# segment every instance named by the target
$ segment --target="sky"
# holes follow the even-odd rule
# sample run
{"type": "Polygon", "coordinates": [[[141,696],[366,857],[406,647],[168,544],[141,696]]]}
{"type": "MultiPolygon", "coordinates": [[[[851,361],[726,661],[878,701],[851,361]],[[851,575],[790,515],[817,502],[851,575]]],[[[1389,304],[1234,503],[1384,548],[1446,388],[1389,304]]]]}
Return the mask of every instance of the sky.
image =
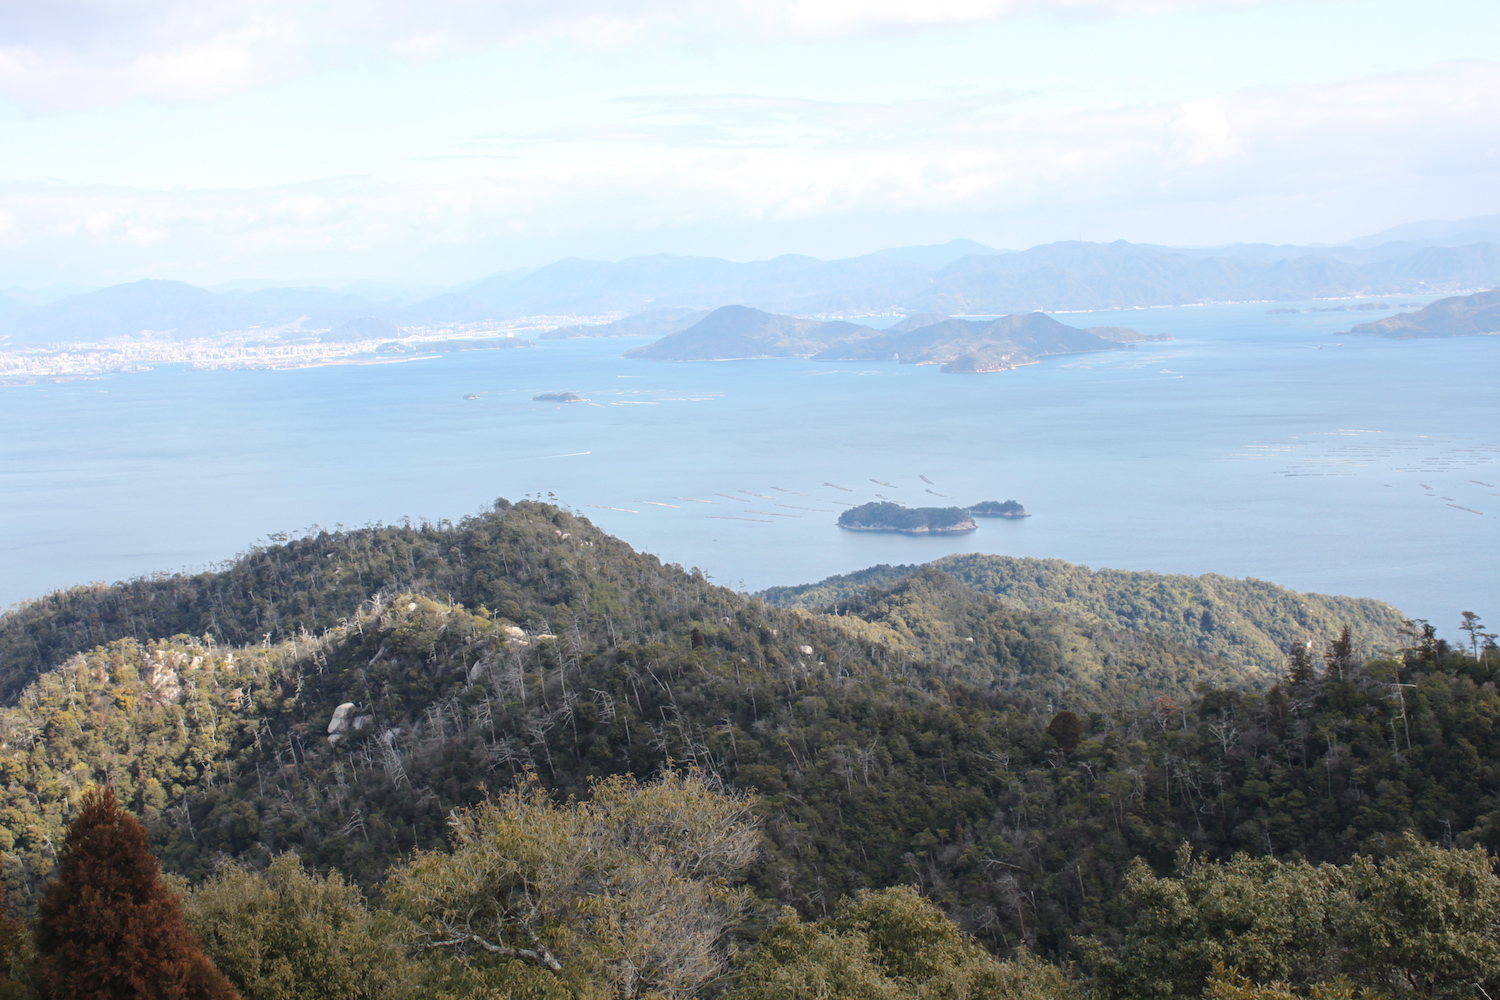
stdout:
{"type": "Polygon", "coordinates": [[[1010,249],[1066,238],[1182,244],[1341,242],[1405,222],[1500,213],[1500,5],[1491,0],[934,0],[138,0],[0,0],[0,288],[171,278],[207,284],[248,278],[337,284],[358,279],[447,285],[570,256],[610,259],[664,252],[754,260],[791,252],[829,258],[963,237],[1010,249]]]}

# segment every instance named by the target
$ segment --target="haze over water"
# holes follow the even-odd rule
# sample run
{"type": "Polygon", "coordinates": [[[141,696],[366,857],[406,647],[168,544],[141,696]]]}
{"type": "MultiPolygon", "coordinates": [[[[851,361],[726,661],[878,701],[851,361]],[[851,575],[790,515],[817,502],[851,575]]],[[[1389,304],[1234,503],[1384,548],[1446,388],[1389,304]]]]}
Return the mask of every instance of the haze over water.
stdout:
{"type": "Polygon", "coordinates": [[[632,544],[742,589],[805,582],[883,562],[922,562],[959,550],[1052,557],[1099,567],[1252,576],[1300,589],[1381,598],[1453,635],[1460,610],[1500,617],[1500,586],[1493,571],[1500,528],[1500,337],[1392,341],[1334,335],[1371,313],[1268,315],[1264,304],[1059,316],[1070,325],[1125,325],[1178,338],[1117,352],[1059,357],[1008,373],[944,376],[933,366],[791,360],[666,364],[621,359],[640,340],[544,341],[529,350],[475,352],[404,363],[273,372],[196,372],[170,367],[100,380],[0,389],[0,605],[67,585],[212,564],[277,531],[403,518],[457,519],[496,498],[550,494],[632,544]],[[884,495],[912,506],[1017,499],[1036,515],[1020,521],[983,520],[972,535],[930,538],[842,531],[833,525],[840,509],[884,495]],[[535,393],[571,390],[590,401],[565,405],[532,402],[535,393]]]}

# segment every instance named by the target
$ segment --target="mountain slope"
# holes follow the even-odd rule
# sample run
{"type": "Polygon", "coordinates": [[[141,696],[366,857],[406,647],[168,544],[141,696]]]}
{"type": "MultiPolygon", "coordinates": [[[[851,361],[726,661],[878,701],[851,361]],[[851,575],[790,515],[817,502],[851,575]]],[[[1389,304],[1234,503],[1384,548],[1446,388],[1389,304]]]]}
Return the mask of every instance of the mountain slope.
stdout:
{"type": "Polygon", "coordinates": [[[803,357],[815,354],[831,341],[875,333],[870,328],[844,322],[826,322],[768,313],[748,306],[723,306],[688,328],[649,345],[626,352],[625,357],[661,361],[694,361],[763,358],[803,357]]]}
{"type": "Polygon", "coordinates": [[[608,323],[592,325],[574,325],[558,327],[541,335],[540,339],[564,339],[627,336],[664,336],[681,332],[708,315],[709,310],[673,307],[661,307],[636,313],[608,323]]]}
{"type": "Polygon", "coordinates": [[[1395,242],[1414,244],[1424,243],[1435,246],[1455,246],[1486,242],[1500,243],[1500,215],[1490,215],[1456,220],[1426,220],[1399,225],[1368,236],[1349,241],[1346,245],[1352,247],[1376,247],[1395,242]]]}
{"type": "Polygon", "coordinates": [[[474,320],[553,314],[635,313],[661,307],[712,309],[731,302],[771,311],[821,312],[868,309],[873,301],[888,309],[929,284],[928,269],[908,261],[874,255],[829,261],[794,254],[742,263],[713,258],[661,254],[608,262],[566,258],[517,279],[487,279],[464,290],[460,296],[445,296],[409,307],[402,315],[404,321],[415,324],[432,320],[474,320]]]}
{"type": "Polygon", "coordinates": [[[840,341],[814,356],[823,360],[874,360],[898,356],[903,363],[946,363],[966,355],[984,351],[1011,352],[1021,364],[1045,355],[1119,349],[1119,343],[1061,323],[1042,313],[1006,316],[990,321],[975,321],[947,318],[925,326],[840,341]]]}
{"type": "MultiPolygon", "coordinates": [[[[1057,560],[961,553],[926,564],[976,590],[999,598],[1006,606],[1038,614],[1062,615],[1150,634],[1221,657],[1260,679],[1279,676],[1289,650],[1323,639],[1348,624],[1367,651],[1397,649],[1403,644],[1406,619],[1395,608],[1376,600],[1294,592],[1264,581],[1208,574],[1200,577],[1107,569],[1095,570],[1057,560]]],[[[817,584],[767,589],[758,596],[777,606],[838,610],[871,587],[885,588],[924,570],[920,566],[881,566],[851,574],[831,577],[817,584]]]]}
{"type": "Polygon", "coordinates": [[[1353,327],[1348,333],[1380,336],[1397,339],[1467,336],[1500,333],[1500,288],[1465,296],[1446,298],[1433,302],[1416,312],[1395,315],[1382,320],[1353,327]]]}
{"type": "Polygon", "coordinates": [[[0,292],[0,321],[8,319],[26,311],[27,307],[25,303],[0,292]]]}
{"type": "Polygon", "coordinates": [[[7,343],[13,346],[29,346],[68,341],[91,341],[138,336],[146,332],[183,339],[250,327],[268,320],[267,310],[176,281],[144,280],[66,298],[24,313],[0,327],[8,337],[7,343]]]}
{"type": "MultiPolygon", "coordinates": [[[[255,867],[286,850],[375,886],[394,861],[444,842],[449,813],[523,777],[567,797],[607,774],[653,775],[673,761],[758,793],[767,851],[750,880],[761,901],[819,914],[858,889],[913,882],[998,950],[1021,943],[1066,956],[1074,934],[1114,935],[1128,918],[1117,899],[1135,858],[1165,872],[1184,841],[1209,858],[1244,851],[1335,861],[1377,851],[1402,832],[1500,846],[1500,806],[1489,762],[1500,757],[1500,655],[1468,658],[1425,634],[1396,661],[1367,663],[1329,647],[1328,671],[1309,667],[1269,692],[1211,684],[1247,673],[1227,660],[1099,621],[1019,610],[929,568],[850,599],[828,616],[769,605],[632,550],[575,515],[540,503],[498,504],[459,524],[381,527],[274,544],[216,572],[108,587],[113,617],[87,616],[89,591],[71,592],[74,627],[100,639],[70,652],[61,641],[41,675],[0,705],[0,840],[13,902],[33,901],[81,789],[107,781],[146,822],[168,869],[197,878],[230,857],[255,867]],[[187,632],[223,619],[253,634],[241,645],[187,632]],[[1399,705],[1389,694],[1397,670],[1405,693],[1399,705]]],[[[15,664],[67,614],[65,603],[41,602],[0,618],[0,656],[15,664]]]]}
{"type": "Polygon", "coordinates": [[[772,314],[744,306],[725,306],[690,327],[647,346],[627,352],[626,357],[667,361],[690,361],[811,356],[820,360],[883,360],[896,356],[905,364],[946,363],[962,357],[988,353],[996,356],[996,367],[1013,367],[1050,354],[1119,349],[1121,343],[1059,323],[1040,312],[980,322],[940,317],[914,329],[911,320],[885,331],[845,322],[827,322],[772,314]]]}
{"type": "Polygon", "coordinates": [[[0,615],[0,660],[9,665],[12,687],[0,715],[0,770],[10,766],[11,783],[0,791],[0,845],[42,875],[74,794],[90,782],[111,781],[130,808],[147,816],[178,870],[202,871],[219,851],[261,860],[290,847],[371,881],[401,851],[442,843],[446,810],[475,800],[496,769],[539,768],[559,788],[580,788],[593,773],[651,772],[667,749],[678,759],[708,762],[721,741],[700,728],[716,712],[741,713],[738,760],[751,768],[757,715],[850,684],[898,687],[921,705],[955,684],[1000,704],[1130,704],[1206,681],[1236,679],[1234,671],[1200,653],[1115,629],[1014,612],[934,571],[909,580],[856,615],[825,617],[770,607],[633,550],[577,517],[540,503],[504,504],[456,526],[369,528],[261,548],[218,572],[67,592],[0,615]],[[355,706],[339,742],[324,739],[337,705],[355,706]]]}

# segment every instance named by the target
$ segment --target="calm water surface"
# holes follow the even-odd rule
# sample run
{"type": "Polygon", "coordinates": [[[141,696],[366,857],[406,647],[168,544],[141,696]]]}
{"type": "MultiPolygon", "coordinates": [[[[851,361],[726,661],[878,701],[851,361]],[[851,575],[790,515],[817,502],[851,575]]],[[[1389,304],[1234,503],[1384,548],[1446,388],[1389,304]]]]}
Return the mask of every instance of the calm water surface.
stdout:
{"type": "Polygon", "coordinates": [[[1257,304],[1058,317],[1074,325],[1128,325],[1178,338],[1118,352],[1061,357],[1008,373],[955,377],[930,366],[791,360],[666,364],[620,359],[638,340],[543,342],[528,350],[477,352],[398,364],[263,372],[195,372],[172,367],[97,380],[0,389],[0,606],[69,584],[207,565],[275,531],[424,517],[455,519],[496,498],[550,493],[632,544],[741,588],[804,582],[882,562],[925,561],[957,550],[1056,557],[1093,566],[1257,577],[1300,589],[1383,598],[1453,634],[1461,609],[1500,622],[1500,388],[1500,337],[1398,342],[1338,335],[1371,313],[1270,316],[1257,304]],[[1017,522],[987,521],[967,537],[927,538],[842,532],[833,525],[839,509],[883,495],[913,505],[1020,499],[1036,516],[1017,522]],[[570,390],[590,400],[566,406],[533,402],[536,393],[570,390]]]}

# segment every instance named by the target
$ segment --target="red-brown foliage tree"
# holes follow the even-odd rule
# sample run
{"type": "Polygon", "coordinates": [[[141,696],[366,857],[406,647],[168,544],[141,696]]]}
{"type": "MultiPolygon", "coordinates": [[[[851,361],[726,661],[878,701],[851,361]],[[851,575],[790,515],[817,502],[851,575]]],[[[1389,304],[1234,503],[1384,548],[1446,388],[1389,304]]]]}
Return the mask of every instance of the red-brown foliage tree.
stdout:
{"type": "Polygon", "coordinates": [[[120,808],[112,790],[87,792],[60,854],[58,876],[49,883],[39,906],[35,934],[38,956],[35,975],[43,995],[54,1000],[240,1000],[236,991],[203,953],[195,936],[186,926],[178,901],[163,885],[142,824],[120,808]]]}

